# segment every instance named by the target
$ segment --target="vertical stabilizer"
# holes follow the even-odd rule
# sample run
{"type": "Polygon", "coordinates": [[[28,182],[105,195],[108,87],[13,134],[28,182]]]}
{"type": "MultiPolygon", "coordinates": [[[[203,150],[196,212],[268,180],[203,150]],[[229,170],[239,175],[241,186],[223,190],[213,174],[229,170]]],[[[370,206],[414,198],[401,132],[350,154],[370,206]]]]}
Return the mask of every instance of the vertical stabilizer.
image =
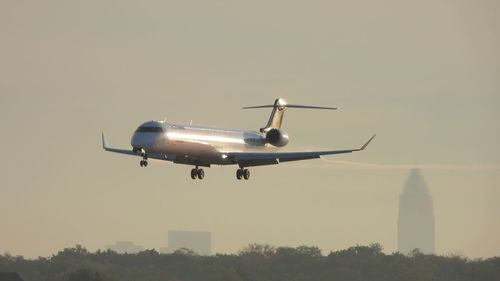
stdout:
{"type": "Polygon", "coordinates": [[[286,109],[286,101],[280,98],[277,98],[274,103],[272,111],[267,124],[265,127],[261,128],[260,129],[261,132],[266,132],[271,129],[273,128],[277,128],[277,129],[281,128],[284,112],[286,109]]]}

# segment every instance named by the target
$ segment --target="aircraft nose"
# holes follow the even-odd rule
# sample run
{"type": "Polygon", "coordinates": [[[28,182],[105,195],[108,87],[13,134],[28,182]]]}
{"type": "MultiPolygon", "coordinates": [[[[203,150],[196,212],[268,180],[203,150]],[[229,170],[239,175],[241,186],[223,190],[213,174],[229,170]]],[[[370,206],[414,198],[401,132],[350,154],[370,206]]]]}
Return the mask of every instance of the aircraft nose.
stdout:
{"type": "Polygon", "coordinates": [[[149,145],[151,141],[142,133],[134,133],[132,137],[131,142],[132,147],[137,148],[145,148],[149,145]]]}
{"type": "Polygon", "coordinates": [[[131,139],[131,144],[133,148],[138,148],[138,149],[142,148],[148,150],[154,149],[154,148],[158,146],[161,141],[161,135],[157,134],[144,133],[140,132],[135,132],[137,133],[134,133],[131,139]]]}
{"type": "Polygon", "coordinates": [[[136,148],[140,148],[141,147],[141,143],[140,143],[138,134],[136,133],[134,133],[131,139],[131,143],[132,147],[136,148]]]}

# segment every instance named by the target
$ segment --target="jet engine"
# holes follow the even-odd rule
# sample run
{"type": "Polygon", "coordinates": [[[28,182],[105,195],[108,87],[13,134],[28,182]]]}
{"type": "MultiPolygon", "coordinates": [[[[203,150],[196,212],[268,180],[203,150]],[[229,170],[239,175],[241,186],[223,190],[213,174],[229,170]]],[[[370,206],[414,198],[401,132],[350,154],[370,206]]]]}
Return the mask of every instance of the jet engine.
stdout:
{"type": "Polygon", "coordinates": [[[286,145],[289,141],[289,137],[287,133],[283,130],[273,128],[266,133],[266,138],[267,142],[274,146],[281,147],[286,145]]]}

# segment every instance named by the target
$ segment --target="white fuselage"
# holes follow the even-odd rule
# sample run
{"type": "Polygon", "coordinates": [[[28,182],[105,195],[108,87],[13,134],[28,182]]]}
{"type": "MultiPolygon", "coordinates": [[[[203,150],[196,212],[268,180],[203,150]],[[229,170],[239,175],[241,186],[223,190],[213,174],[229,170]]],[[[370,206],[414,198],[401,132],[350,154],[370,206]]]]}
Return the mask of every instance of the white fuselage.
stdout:
{"type": "Polygon", "coordinates": [[[131,140],[131,144],[134,149],[142,149],[147,153],[152,153],[168,155],[175,155],[178,160],[180,155],[186,157],[186,161],[196,160],[204,163],[225,165],[226,164],[234,164],[234,161],[226,157],[225,152],[259,152],[276,150],[277,148],[268,144],[265,134],[260,132],[226,128],[186,125],[172,123],[159,121],[151,121],[140,125],[133,135],[131,140]]]}

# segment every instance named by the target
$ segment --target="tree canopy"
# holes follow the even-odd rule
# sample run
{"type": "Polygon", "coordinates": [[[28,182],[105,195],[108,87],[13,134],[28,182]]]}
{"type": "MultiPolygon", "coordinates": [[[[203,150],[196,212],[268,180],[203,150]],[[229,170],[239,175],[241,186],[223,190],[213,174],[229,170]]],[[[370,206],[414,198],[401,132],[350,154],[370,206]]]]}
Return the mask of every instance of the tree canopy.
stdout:
{"type": "Polygon", "coordinates": [[[407,255],[399,253],[383,254],[381,244],[373,244],[366,246],[358,245],[323,255],[321,249],[309,246],[289,247],[278,247],[262,244],[250,244],[236,254],[218,254],[211,256],[202,256],[188,249],[182,249],[170,254],[161,254],[154,250],[147,250],[134,254],[119,254],[110,250],[90,252],[80,245],[65,249],[50,257],[40,257],[36,259],[26,259],[21,256],[13,256],[9,254],[0,255],[0,271],[15,271],[26,281],[178,281],[253,281],[262,280],[279,281],[366,280],[403,280],[407,281],[432,280],[474,280],[483,281],[500,280],[500,257],[471,260],[457,255],[449,256],[425,255],[416,250],[407,255]]]}

